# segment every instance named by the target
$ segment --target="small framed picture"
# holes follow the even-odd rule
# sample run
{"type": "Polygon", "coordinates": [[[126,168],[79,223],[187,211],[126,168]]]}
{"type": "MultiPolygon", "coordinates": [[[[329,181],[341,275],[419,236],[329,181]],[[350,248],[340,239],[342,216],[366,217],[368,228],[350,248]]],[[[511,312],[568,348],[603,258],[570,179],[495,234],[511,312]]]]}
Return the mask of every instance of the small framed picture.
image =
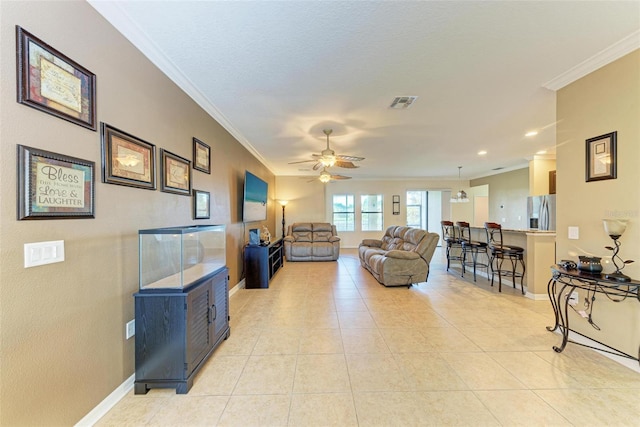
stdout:
{"type": "Polygon", "coordinates": [[[16,26],[17,52],[17,86],[18,102],[52,115],[92,130],[97,130],[96,119],[96,76],[88,70],[19,26],[16,26]]]}
{"type": "Polygon", "coordinates": [[[210,146],[205,143],[194,137],[193,140],[193,168],[200,171],[210,174],[211,172],[210,162],[211,160],[211,151],[210,146]]]}
{"type": "Polygon", "coordinates": [[[113,127],[105,123],[101,123],[102,167],[102,182],[107,183],[134,187],[152,190],[156,190],[155,165],[155,145],[113,127]]]}
{"type": "Polygon", "coordinates": [[[205,191],[193,189],[194,219],[210,219],[210,193],[205,191]]]}
{"type": "Polygon", "coordinates": [[[25,146],[17,145],[18,177],[18,205],[17,214],[18,220],[44,219],[94,218],[95,192],[95,163],[90,161],[25,146]]]}
{"type": "Polygon", "coordinates": [[[616,154],[617,134],[617,131],[592,138],[586,140],[586,182],[613,179],[617,179],[617,158],[616,154]]]}
{"type": "Polygon", "coordinates": [[[161,158],[161,191],[183,195],[191,196],[191,161],[160,148],[161,158]]]}

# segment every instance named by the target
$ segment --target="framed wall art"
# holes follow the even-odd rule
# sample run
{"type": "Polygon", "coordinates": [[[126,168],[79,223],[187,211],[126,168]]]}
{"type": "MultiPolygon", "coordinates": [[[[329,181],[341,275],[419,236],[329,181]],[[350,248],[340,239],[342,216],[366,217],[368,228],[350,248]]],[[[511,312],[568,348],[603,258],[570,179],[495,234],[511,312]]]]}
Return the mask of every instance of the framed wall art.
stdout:
{"type": "Polygon", "coordinates": [[[211,158],[211,151],[210,146],[194,137],[193,140],[193,168],[200,171],[210,174],[211,172],[210,164],[211,158]]]}
{"type": "Polygon", "coordinates": [[[193,189],[194,219],[210,219],[210,193],[205,191],[193,189]]]}
{"type": "Polygon", "coordinates": [[[107,183],[135,187],[152,190],[156,190],[155,165],[155,145],[113,127],[105,123],[101,123],[102,167],[102,182],[107,183]]]}
{"type": "Polygon", "coordinates": [[[18,102],[92,130],[97,130],[96,119],[96,76],[91,72],[19,26],[16,26],[17,52],[17,98],[18,102]]]}
{"type": "Polygon", "coordinates": [[[586,182],[613,179],[617,179],[617,158],[616,153],[617,135],[617,131],[591,138],[586,140],[586,182]]]}
{"type": "Polygon", "coordinates": [[[400,196],[398,195],[393,195],[392,200],[392,214],[395,215],[399,215],[400,213],[400,196]]]}
{"type": "Polygon", "coordinates": [[[18,193],[17,220],[42,219],[94,218],[95,192],[95,166],[94,162],[21,145],[17,145],[18,193]]]}
{"type": "Polygon", "coordinates": [[[191,196],[191,162],[186,159],[160,148],[161,158],[161,191],[166,192],[184,195],[191,196]]]}

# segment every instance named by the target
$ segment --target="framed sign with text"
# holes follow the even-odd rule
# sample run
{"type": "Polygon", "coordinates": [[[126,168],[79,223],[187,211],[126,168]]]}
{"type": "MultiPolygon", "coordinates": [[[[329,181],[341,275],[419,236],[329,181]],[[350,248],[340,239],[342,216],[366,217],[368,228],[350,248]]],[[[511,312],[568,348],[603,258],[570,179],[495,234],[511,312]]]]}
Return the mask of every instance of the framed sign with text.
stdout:
{"type": "Polygon", "coordinates": [[[95,192],[95,166],[93,162],[30,147],[17,145],[18,168],[18,207],[17,212],[18,220],[35,219],[51,219],[94,218],[95,192]]]}
{"type": "Polygon", "coordinates": [[[19,26],[16,26],[17,52],[17,86],[18,102],[92,130],[97,130],[96,119],[96,76],[88,70],[19,26]]]}

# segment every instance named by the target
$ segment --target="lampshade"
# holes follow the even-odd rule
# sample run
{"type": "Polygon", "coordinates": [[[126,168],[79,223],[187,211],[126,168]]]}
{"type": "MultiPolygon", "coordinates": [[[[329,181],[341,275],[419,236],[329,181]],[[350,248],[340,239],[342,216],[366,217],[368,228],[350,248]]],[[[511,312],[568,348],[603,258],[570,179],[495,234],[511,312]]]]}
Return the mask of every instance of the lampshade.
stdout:
{"type": "Polygon", "coordinates": [[[627,222],[629,220],[621,219],[604,219],[603,221],[605,232],[610,236],[620,237],[624,232],[626,228],[627,222]]]}
{"type": "Polygon", "coordinates": [[[281,206],[286,206],[288,204],[288,200],[278,200],[279,204],[283,205],[281,206]]]}

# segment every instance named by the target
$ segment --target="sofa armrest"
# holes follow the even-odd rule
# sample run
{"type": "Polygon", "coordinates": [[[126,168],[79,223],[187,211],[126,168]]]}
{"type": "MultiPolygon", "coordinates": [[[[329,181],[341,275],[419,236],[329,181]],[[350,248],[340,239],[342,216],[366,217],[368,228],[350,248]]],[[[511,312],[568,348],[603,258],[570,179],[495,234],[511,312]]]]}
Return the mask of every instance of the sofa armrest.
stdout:
{"type": "Polygon", "coordinates": [[[329,242],[338,242],[340,241],[340,237],[336,236],[332,236],[329,238],[329,242]]]}
{"type": "Polygon", "coordinates": [[[381,240],[373,239],[364,239],[360,245],[361,246],[377,247],[381,247],[382,246],[382,242],[381,240]]]}
{"type": "Polygon", "coordinates": [[[397,250],[391,250],[386,253],[387,258],[403,259],[410,260],[419,259],[420,255],[415,252],[411,251],[397,250]]]}
{"type": "Polygon", "coordinates": [[[292,236],[287,236],[284,238],[284,242],[295,242],[295,238],[292,236]]]}

